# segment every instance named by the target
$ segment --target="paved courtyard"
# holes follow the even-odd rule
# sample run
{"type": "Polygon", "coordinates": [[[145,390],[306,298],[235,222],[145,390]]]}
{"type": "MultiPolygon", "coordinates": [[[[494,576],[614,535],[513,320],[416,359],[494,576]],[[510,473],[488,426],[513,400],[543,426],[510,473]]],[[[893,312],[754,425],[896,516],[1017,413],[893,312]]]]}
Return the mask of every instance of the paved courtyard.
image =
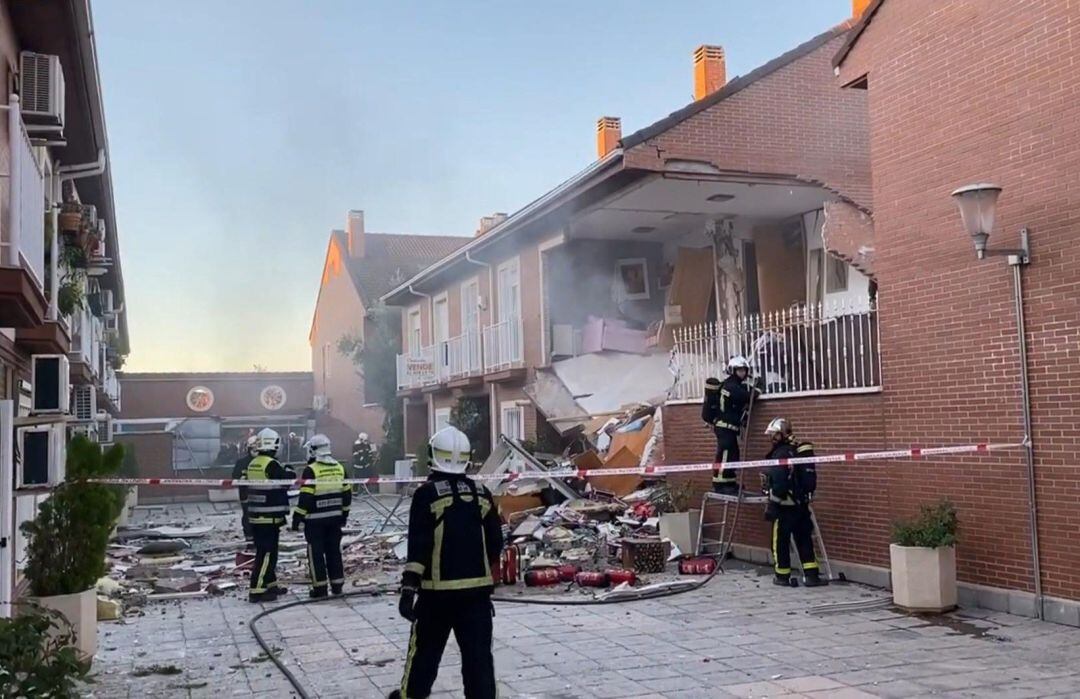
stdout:
{"type": "MultiPolygon", "coordinates": [[[[909,616],[885,608],[857,611],[814,609],[822,605],[872,601],[882,593],[853,585],[836,585],[821,589],[783,589],[772,586],[762,570],[740,569],[718,577],[704,589],[666,599],[605,606],[548,607],[499,604],[495,621],[495,659],[503,697],[664,698],[797,696],[826,697],[1003,697],[1080,696],[1080,629],[970,609],[935,619],[909,616]]],[[[97,681],[85,694],[96,697],[152,697],[291,696],[291,685],[262,654],[248,628],[248,620],[263,607],[233,596],[147,604],[144,616],[100,626],[100,650],[95,663],[97,681]],[[180,674],[164,675],[150,672],[154,666],[173,666],[180,674]]],[[[396,598],[367,596],[336,600],[285,610],[260,621],[262,632],[313,697],[383,697],[399,683],[409,628],[396,614],[396,598]]],[[[460,697],[460,660],[452,640],[436,688],[437,697],[460,697]]]]}

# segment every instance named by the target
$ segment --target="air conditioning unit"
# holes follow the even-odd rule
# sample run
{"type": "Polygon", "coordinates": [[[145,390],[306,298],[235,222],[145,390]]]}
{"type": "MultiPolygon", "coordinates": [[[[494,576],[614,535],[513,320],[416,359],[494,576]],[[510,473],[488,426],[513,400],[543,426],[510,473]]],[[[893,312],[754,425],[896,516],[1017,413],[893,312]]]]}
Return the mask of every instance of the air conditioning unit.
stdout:
{"type": "Polygon", "coordinates": [[[329,398],[325,395],[319,394],[313,396],[313,410],[318,411],[326,411],[329,407],[329,398]]]}
{"type": "Polygon", "coordinates": [[[77,422],[84,423],[92,422],[96,420],[98,411],[96,397],[97,392],[95,386],[87,384],[73,387],[72,411],[72,415],[77,422]]]}
{"type": "Polygon", "coordinates": [[[112,416],[103,411],[99,411],[96,423],[97,436],[102,444],[110,444],[114,442],[114,425],[112,416]]]}
{"type": "Polygon", "coordinates": [[[20,428],[15,432],[20,456],[19,467],[16,473],[16,488],[20,488],[49,485],[60,483],[64,479],[65,441],[64,423],[53,423],[20,428]]]}
{"type": "MultiPolygon", "coordinates": [[[[105,289],[100,291],[101,297],[103,314],[106,318],[115,317],[116,313],[114,302],[114,292],[110,289],[105,289]]],[[[106,325],[106,329],[108,329],[107,324],[106,325]]]]}
{"type": "Polygon", "coordinates": [[[89,227],[94,230],[98,225],[98,219],[96,206],[92,204],[85,204],[83,207],[83,216],[89,220],[89,227]]]}
{"type": "Polygon", "coordinates": [[[27,125],[38,124],[63,128],[65,111],[65,86],[62,66],[58,56],[23,51],[20,55],[20,92],[21,110],[27,125]]]}
{"type": "Polygon", "coordinates": [[[89,441],[96,442],[98,441],[98,434],[96,422],[90,422],[90,423],[71,426],[70,431],[72,437],[79,435],[86,437],[89,441]]]}
{"type": "Polygon", "coordinates": [[[69,389],[70,371],[68,358],[64,355],[32,355],[32,387],[31,410],[32,414],[63,414],[69,412],[70,387],[69,389]]]}

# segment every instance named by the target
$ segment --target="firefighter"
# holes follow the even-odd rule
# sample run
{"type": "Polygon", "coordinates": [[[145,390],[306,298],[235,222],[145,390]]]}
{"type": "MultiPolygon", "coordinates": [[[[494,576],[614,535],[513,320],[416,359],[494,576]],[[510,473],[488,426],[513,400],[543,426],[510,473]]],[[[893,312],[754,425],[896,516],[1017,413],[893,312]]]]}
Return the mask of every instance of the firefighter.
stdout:
{"type": "MultiPolygon", "coordinates": [[[[706,379],[705,394],[702,410],[702,419],[713,428],[717,441],[716,466],[740,459],[739,437],[744,424],[748,417],[752,392],[758,390],[749,384],[750,369],[748,361],[743,356],[733,356],[725,369],[728,375],[722,383],[716,378],[706,379]]],[[[738,484],[735,469],[713,468],[713,492],[728,494],[738,494],[738,484]]]]}
{"type": "Polygon", "coordinates": [[[353,443],[352,452],[352,465],[355,478],[366,478],[375,475],[372,471],[377,457],[377,452],[373,444],[370,442],[368,434],[361,432],[353,443]]]}
{"type": "Polygon", "coordinates": [[[316,434],[307,443],[308,463],[301,476],[306,482],[300,489],[299,499],[293,513],[292,528],[295,532],[303,523],[311,581],[310,598],[322,598],[328,596],[328,588],[335,596],[343,593],[344,573],[341,546],[342,530],[347,520],[352,498],[351,488],[342,482],[346,476],[344,467],[331,456],[331,443],[325,435],[316,434]]]}
{"type": "Polygon", "coordinates": [[[280,435],[272,429],[265,428],[256,435],[256,456],[248,463],[246,478],[249,482],[247,498],[249,519],[252,528],[256,554],[250,578],[249,602],[272,601],[286,592],[285,587],[276,581],[276,569],[280,528],[284,525],[289,513],[288,485],[258,485],[258,481],[295,479],[295,473],[281,465],[276,459],[281,443],[280,435]]]}
{"type": "MultiPolygon", "coordinates": [[[[770,467],[765,475],[765,486],[769,501],[765,516],[766,520],[772,522],[772,547],[775,574],[774,584],[786,586],[791,584],[790,542],[793,536],[804,574],[804,584],[810,588],[827,584],[827,579],[821,578],[813,541],[813,522],[810,505],[816,490],[816,466],[812,463],[789,464],[770,467]]],[[[765,430],[773,445],[766,459],[806,458],[815,456],[812,443],[799,441],[793,436],[790,422],[783,418],[775,418],[765,430]]]]}
{"type": "Polygon", "coordinates": [[[464,692],[466,699],[495,699],[497,693],[491,644],[494,610],[490,599],[493,588],[492,569],[499,559],[503,545],[501,521],[490,491],[464,475],[472,451],[467,436],[452,426],[438,431],[429,441],[431,476],[413,495],[409,519],[407,564],[403,575],[398,612],[413,624],[401,687],[390,694],[390,698],[423,699],[429,697],[449,633],[453,631],[461,652],[464,692]]]}
{"type": "MultiPolygon", "coordinates": [[[[245,452],[235,463],[231,475],[232,480],[237,481],[246,480],[247,466],[256,454],[256,439],[255,435],[249,435],[245,443],[245,452]]],[[[243,534],[246,542],[250,545],[253,541],[253,535],[247,507],[247,488],[243,486],[238,486],[238,494],[242,512],[241,522],[243,534]]]]}

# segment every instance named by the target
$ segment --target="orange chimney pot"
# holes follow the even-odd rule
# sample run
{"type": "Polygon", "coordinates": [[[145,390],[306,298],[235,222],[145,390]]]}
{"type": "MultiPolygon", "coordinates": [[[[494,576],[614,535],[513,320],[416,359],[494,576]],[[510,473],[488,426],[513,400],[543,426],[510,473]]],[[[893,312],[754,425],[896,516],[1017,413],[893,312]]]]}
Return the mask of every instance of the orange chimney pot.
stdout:
{"type": "Polygon", "coordinates": [[[694,52],[694,92],[695,100],[700,100],[722,88],[726,83],[726,65],[724,49],[720,46],[710,45],[701,45],[694,52]]]}
{"type": "Polygon", "coordinates": [[[617,117],[604,116],[597,120],[597,154],[598,158],[602,158],[616,148],[621,138],[621,119],[617,117]]]}

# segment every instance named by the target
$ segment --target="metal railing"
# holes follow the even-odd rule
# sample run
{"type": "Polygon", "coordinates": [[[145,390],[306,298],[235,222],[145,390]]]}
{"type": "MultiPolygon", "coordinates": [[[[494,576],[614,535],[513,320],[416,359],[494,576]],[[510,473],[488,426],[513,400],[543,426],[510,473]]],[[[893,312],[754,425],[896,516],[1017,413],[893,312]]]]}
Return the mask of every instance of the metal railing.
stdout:
{"type": "Polygon", "coordinates": [[[755,382],[765,396],[777,397],[835,393],[853,393],[879,390],[881,384],[877,309],[875,303],[863,302],[829,302],[801,306],[777,312],[751,315],[728,322],[710,323],[679,328],[674,331],[673,368],[678,372],[671,398],[684,400],[699,399],[703,396],[705,378],[723,376],[728,359],[734,355],[742,355],[750,361],[755,382]]]}
{"type": "Polygon", "coordinates": [[[397,355],[397,384],[399,390],[417,388],[433,384],[438,382],[438,373],[436,369],[434,346],[427,346],[411,352],[397,355]]]}
{"type": "Polygon", "coordinates": [[[440,356],[442,360],[443,378],[447,380],[459,378],[481,373],[483,368],[481,341],[481,333],[477,330],[472,330],[442,343],[440,356]]]}
{"type": "Polygon", "coordinates": [[[514,317],[484,328],[483,333],[483,357],[485,371],[493,371],[509,368],[523,361],[522,325],[520,318],[514,317]]]}
{"type": "Polygon", "coordinates": [[[18,97],[13,95],[7,107],[10,150],[9,169],[4,178],[8,200],[7,219],[0,223],[0,231],[4,231],[0,239],[0,264],[9,267],[22,267],[31,273],[39,288],[44,286],[45,236],[44,222],[45,202],[45,182],[44,175],[34,155],[31,143],[23,125],[19,108],[18,97]]]}

